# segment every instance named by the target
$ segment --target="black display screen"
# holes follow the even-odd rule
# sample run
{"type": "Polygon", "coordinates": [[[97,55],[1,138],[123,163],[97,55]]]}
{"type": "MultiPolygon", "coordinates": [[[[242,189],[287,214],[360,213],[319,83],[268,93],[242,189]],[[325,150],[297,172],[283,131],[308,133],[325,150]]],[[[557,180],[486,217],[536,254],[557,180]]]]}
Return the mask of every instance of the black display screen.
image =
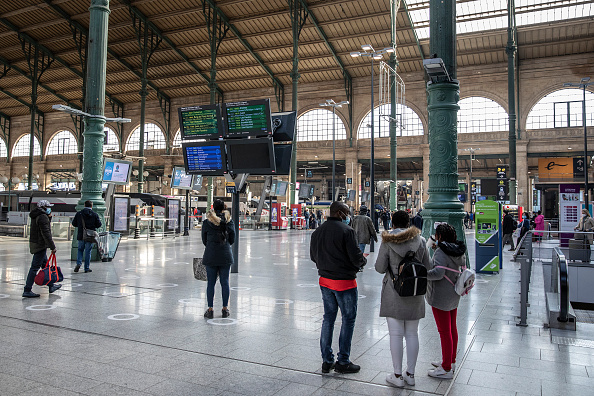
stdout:
{"type": "Polygon", "coordinates": [[[223,135],[220,107],[217,103],[213,105],[207,105],[179,108],[178,112],[181,136],[182,140],[193,139],[223,138],[223,135]]]}
{"type": "Polygon", "coordinates": [[[260,138],[258,139],[248,139],[230,140],[226,141],[229,158],[229,170],[235,173],[248,173],[256,175],[266,175],[275,174],[276,169],[274,157],[273,143],[271,138],[260,138]]]}
{"type": "Polygon", "coordinates": [[[226,124],[226,137],[264,136],[272,135],[270,104],[269,99],[263,100],[257,100],[228,103],[224,104],[226,124]]]}
{"type": "Polygon", "coordinates": [[[187,143],[182,144],[187,174],[216,175],[222,175],[227,171],[226,162],[225,147],[223,142],[205,142],[201,143],[187,143]]]}

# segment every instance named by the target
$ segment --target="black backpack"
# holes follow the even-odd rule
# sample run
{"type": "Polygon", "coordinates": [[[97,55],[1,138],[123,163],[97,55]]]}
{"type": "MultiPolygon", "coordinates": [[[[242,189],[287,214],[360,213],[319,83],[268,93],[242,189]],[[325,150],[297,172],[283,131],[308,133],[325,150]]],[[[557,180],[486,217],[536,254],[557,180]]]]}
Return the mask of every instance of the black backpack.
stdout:
{"type": "Polygon", "coordinates": [[[390,265],[388,265],[388,271],[392,279],[395,290],[402,297],[425,295],[427,288],[427,269],[421,262],[417,260],[413,251],[409,251],[401,261],[398,266],[398,277],[395,277],[390,265]]]}

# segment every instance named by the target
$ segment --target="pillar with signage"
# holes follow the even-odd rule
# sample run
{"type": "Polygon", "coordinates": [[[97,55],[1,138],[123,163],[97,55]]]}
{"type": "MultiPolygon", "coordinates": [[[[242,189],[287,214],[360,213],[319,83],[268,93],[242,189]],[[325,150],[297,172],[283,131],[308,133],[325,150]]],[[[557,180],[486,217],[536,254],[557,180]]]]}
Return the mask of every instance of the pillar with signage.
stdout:
{"type": "Polygon", "coordinates": [[[497,201],[509,201],[509,180],[507,177],[507,171],[506,167],[498,166],[497,169],[497,201]]]}
{"type": "Polygon", "coordinates": [[[475,208],[475,222],[476,226],[475,233],[475,264],[477,273],[497,273],[502,266],[502,258],[501,209],[501,205],[497,202],[489,200],[484,200],[476,203],[475,208]]]}

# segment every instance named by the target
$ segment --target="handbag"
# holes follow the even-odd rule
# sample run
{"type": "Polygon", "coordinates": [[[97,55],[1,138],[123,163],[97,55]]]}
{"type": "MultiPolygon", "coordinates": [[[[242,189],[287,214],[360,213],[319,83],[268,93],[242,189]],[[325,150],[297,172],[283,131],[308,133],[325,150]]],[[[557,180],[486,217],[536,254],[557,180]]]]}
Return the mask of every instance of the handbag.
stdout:
{"type": "Polygon", "coordinates": [[[195,279],[203,281],[207,281],[207,276],[206,267],[203,263],[203,258],[194,258],[193,261],[193,270],[195,279]]]}
{"type": "Polygon", "coordinates": [[[36,275],[34,280],[35,284],[42,286],[50,283],[54,283],[63,281],[63,275],[61,269],[57,265],[57,260],[54,252],[49,257],[44,268],[40,269],[36,275]]]}
{"type": "Polygon", "coordinates": [[[99,236],[98,232],[94,230],[90,230],[86,228],[86,223],[84,218],[82,214],[81,213],[81,218],[83,225],[83,241],[85,242],[98,243],[97,240],[99,236]]]}

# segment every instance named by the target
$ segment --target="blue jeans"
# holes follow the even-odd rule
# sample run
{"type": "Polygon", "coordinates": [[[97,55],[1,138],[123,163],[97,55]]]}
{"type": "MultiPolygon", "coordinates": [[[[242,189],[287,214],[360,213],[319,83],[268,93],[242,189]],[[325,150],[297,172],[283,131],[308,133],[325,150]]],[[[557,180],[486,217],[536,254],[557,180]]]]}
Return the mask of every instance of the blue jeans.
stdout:
{"type": "Polygon", "coordinates": [[[86,242],[82,240],[78,240],[77,266],[81,266],[83,259],[83,253],[84,255],[84,269],[88,271],[90,264],[91,254],[93,243],[91,242],[86,242]]]}
{"type": "Polygon", "coordinates": [[[366,245],[365,243],[361,243],[360,242],[359,247],[362,253],[365,253],[365,249],[366,245]]]}
{"type": "Polygon", "coordinates": [[[324,313],[320,341],[321,354],[324,362],[329,363],[334,363],[334,355],[332,349],[332,342],[334,325],[339,307],[340,309],[342,318],[342,322],[339,340],[339,352],[337,355],[337,362],[342,365],[350,364],[349,357],[357,310],[358,298],[358,293],[357,288],[350,289],[345,291],[335,291],[320,285],[324,307],[324,313]]]}
{"type": "MultiPolygon", "coordinates": [[[[29,270],[24,289],[25,292],[29,292],[32,291],[32,287],[34,283],[35,277],[37,273],[40,268],[44,267],[47,262],[48,258],[47,259],[46,249],[41,251],[34,254],[32,259],[31,266],[29,270]]],[[[53,282],[46,285],[49,287],[53,286],[53,282]]]]}
{"type": "Polygon", "coordinates": [[[207,276],[207,299],[208,307],[212,308],[213,304],[215,287],[217,279],[217,275],[219,277],[222,290],[223,308],[228,306],[229,295],[230,291],[229,286],[229,277],[231,265],[228,266],[206,266],[207,276]]]}

